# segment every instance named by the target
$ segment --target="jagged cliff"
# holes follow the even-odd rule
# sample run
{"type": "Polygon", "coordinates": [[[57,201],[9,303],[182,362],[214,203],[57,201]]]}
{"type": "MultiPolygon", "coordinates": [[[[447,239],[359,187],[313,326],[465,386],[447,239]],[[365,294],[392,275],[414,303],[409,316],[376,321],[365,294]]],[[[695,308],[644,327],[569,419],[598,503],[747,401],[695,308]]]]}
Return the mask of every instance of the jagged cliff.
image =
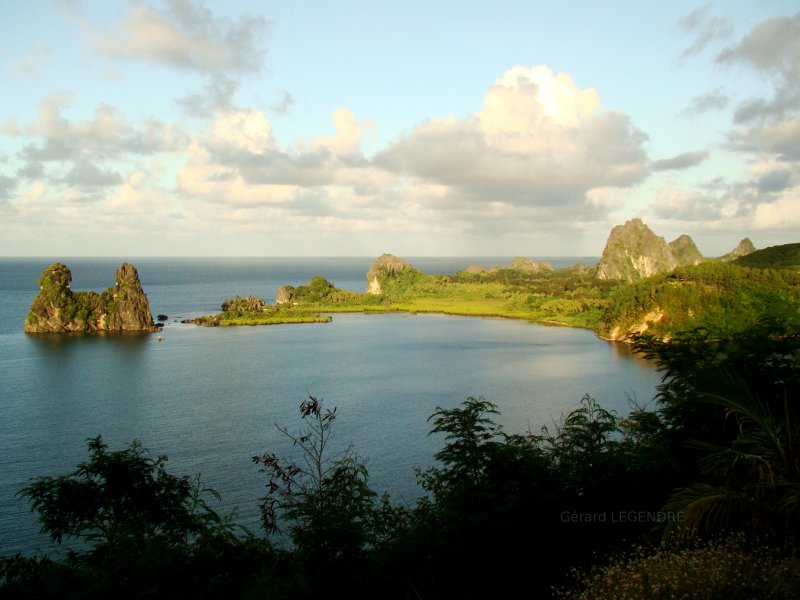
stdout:
{"type": "Polygon", "coordinates": [[[640,219],[633,219],[613,228],[608,239],[600,262],[597,267],[597,277],[601,279],[620,279],[630,282],[672,270],[676,267],[700,264],[704,259],[691,238],[685,234],[668,244],[663,237],[656,236],[640,219]]]}
{"type": "Polygon", "coordinates": [[[602,279],[620,279],[631,281],[648,277],[660,272],[673,269],[676,265],[675,259],[664,238],[657,236],[639,219],[631,219],[623,225],[614,227],[609,236],[600,262],[597,268],[597,278],[602,279]]]}
{"type": "Polygon", "coordinates": [[[367,280],[366,291],[370,294],[379,295],[385,292],[385,284],[387,279],[395,276],[406,269],[413,269],[412,265],[408,262],[391,254],[385,253],[373,262],[367,274],[367,280]]]}
{"type": "Polygon", "coordinates": [[[40,291],[32,303],[24,327],[27,333],[53,333],[107,331],[153,331],[158,328],[154,324],[147,297],[142,288],[137,271],[131,264],[125,263],[116,270],[116,283],[100,294],[92,291],[74,292],[70,289],[72,278],[71,271],[62,263],[55,263],[45,268],[39,281],[40,291]]]}

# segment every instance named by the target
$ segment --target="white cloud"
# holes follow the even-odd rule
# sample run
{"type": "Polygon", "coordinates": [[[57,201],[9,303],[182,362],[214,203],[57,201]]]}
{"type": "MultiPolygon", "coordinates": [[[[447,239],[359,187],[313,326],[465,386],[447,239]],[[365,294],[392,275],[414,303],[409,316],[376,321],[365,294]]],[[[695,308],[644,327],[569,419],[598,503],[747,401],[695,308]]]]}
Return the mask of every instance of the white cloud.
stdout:
{"type": "Polygon", "coordinates": [[[482,111],[467,119],[443,118],[427,121],[399,139],[374,160],[377,164],[402,175],[449,187],[455,199],[483,203],[498,201],[521,206],[559,206],[565,211],[587,208],[586,195],[589,190],[601,187],[628,187],[646,178],[646,157],[643,147],[646,136],[632,125],[625,114],[602,109],[596,90],[578,88],[570,77],[563,73],[555,74],[545,66],[515,67],[509,70],[486,91],[482,111]]]}
{"type": "Polygon", "coordinates": [[[753,224],[756,229],[763,230],[779,230],[800,231],[800,188],[794,187],[780,195],[776,201],[759,204],[756,208],[753,217],[753,224]]]}
{"type": "Polygon", "coordinates": [[[658,190],[655,201],[652,208],[657,218],[684,221],[713,221],[721,218],[721,209],[716,199],[696,192],[690,192],[674,187],[666,187],[658,190]]]}
{"type": "Polygon", "coordinates": [[[265,52],[259,45],[268,28],[267,21],[259,17],[242,17],[235,22],[225,18],[216,17],[200,3],[183,0],[167,0],[160,11],[141,1],[130,2],[128,11],[120,21],[109,28],[95,24],[90,39],[99,50],[111,57],[138,59],[182,69],[214,74],[258,71],[263,63],[265,52]]]}

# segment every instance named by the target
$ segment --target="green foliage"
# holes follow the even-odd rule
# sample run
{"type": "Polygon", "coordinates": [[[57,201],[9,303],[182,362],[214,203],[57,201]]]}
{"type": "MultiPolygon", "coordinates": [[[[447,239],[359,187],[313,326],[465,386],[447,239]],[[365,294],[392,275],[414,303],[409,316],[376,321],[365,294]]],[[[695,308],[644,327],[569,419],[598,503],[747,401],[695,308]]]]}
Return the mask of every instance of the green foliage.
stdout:
{"type": "Polygon", "coordinates": [[[422,487],[436,494],[446,489],[459,488],[463,486],[475,487],[479,484],[485,473],[491,453],[488,449],[491,445],[496,444],[500,429],[489,415],[498,415],[497,406],[483,399],[477,399],[470,397],[458,408],[448,409],[437,408],[428,420],[433,419],[434,426],[430,434],[442,433],[446,442],[444,448],[435,454],[435,458],[443,464],[443,468],[430,468],[421,478],[422,487]]]}
{"type": "Polygon", "coordinates": [[[263,528],[270,534],[278,534],[286,525],[295,548],[298,569],[312,591],[321,591],[332,585],[329,576],[336,572],[339,578],[338,584],[355,585],[359,569],[366,564],[368,549],[391,536],[405,511],[391,506],[386,496],[379,499],[368,483],[368,470],[349,444],[338,450],[332,450],[333,424],[338,415],[336,408],[326,409],[321,401],[311,396],[299,406],[305,429],[295,433],[282,426],[278,430],[300,449],[303,460],[282,459],[271,453],[253,457],[253,461],[261,466],[260,471],[267,476],[267,493],[260,503],[263,528]]]}
{"type": "Polygon", "coordinates": [[[89,460],[80,464],[75,472],[59,477],[43,476],[34,480],[20,492],[36,511],[44,533],[60,544],[65,536],[83,540],[96,550],[102,548],[106,550],[126,546],[142,546],[155,539],[168,544],[187,543],[199,535],[213,533],[229,534],[228,522],[210,508],[203,496],[219,497],[215,491],[187,478],[170,475],[165,468],[166,456],[152,458],[137,440],[124,450],[110,452],[100,436],[88,440],[89,460]]]}
{"type": "Polygon", "coordinates": [[[800,442],[800,405],[795,401],[800,395],[800,321],[794,305],[773,302],[757,324],[729,338],[717,338],[704,329],[689,332],[668,343],[649,338],[640,339],[636,346],[656,361],[664,371],[664,380],[659,390],[659,397],[676,446],[675,453],[685,463],[686,483],[675,491],[666,508],[685,512],[686,520],[680,528],[668,527],[665,533],[688,537],[704,536],[739,530],[777,538],[794,545],[800,537],[800,457],[795,450],[800,442]]]}
{"type": "Polygon", "coordinates": [[[691,329],[704,328],[719,336],[729,336],[755,325],[762,314],[768,311],[770,304],[779,301],[800,306],[800,273],[784,270],[747,268],[734,263],[708,262],[695,266],[681,267],[670,273],[656,276],[621,287],[612,294],[603,321],[602,332],[608,334],[615,329],[626,332],[642,324],[646,315],[662,314],[659,319],[649,322],[647,331],[658,337],[667,338],[691,329]]]}
{"type": "Polygon", "coordinates": [[[735,262],[742,266],[762,268],[786,268],[795,270],[800,269],[800,243],[794,243],[769,247],[738,258],[735,262]]]}
{"type": "Polygon", "coordinates": [[[233,523],[233,515],[221,517],[208,503],[207,498],[219,499],[215,491],[202,485],[199,478],[179,477],[166,472],[164,455],[154,458],[136,440],[123,450],[113,451],[99,437],[88,440],[89,458],[68,475],[35,478],[21,492],[37,513],[44,532],[60,545],[70,538],[76,545],[60,560],[47,556],[24,557],[18,555],[0,559],[0,597],[27,598],[108,598],[113,597],[168,598],[214,598],[222,595],[241,596],[259,573],[263,572],[272,552],[268,545],[257,541],[245,530],[233,523]]]}
{"type": "Polygon", "coordinates": [[[233,313],[237,315],[244,313],[256,313],[265,312],[273,308],[266,304],[263,298],[259,298],[249,295],[244,298],[238,295],[222,302],[221,308],[224,313],[233,313]]]}

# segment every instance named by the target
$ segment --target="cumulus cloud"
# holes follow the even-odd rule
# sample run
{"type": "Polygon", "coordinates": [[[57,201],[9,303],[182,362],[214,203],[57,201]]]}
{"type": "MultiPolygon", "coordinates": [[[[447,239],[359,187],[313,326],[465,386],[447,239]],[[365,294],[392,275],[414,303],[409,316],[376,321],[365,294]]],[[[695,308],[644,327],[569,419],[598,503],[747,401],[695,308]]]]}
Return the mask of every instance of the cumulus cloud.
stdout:
{"type": "Polygon", "coordinates": [[[652,170],[656,171],[671,170],[680,170],[685,169],[699,165],[709,157],[709,151],[685,152],[670,158],[654,161],[651,166],[652,170]]]}
{"type": "Polygon", "coordinates": [[[656,217],[663,219],[670,219],[686,221],[700,221],[715,220],[720,218],[720,208],[715,200],[697,192],[689,192],[676,188],[660,188],[657,193],[656,200],[653,206],[656,217]]]}
{"type": "Polygon", "coordinates": [[[800,188],[795,187],[786,190],[775,201],[760,204],[756,207],[753,220],[754,226],[758,229],[800,231],[800,188]]]}
{"type": "Polygon", "coordinates": [[[124,184],[129,173],[142,161],[158,161],[165,155],[172,155],[186,146],[188,137],[174,125],[148,118],[133,124],[115,107],[103,104],[87,117],[72,119],[65,115],[71,103],[68,96],[54,94],[39,102],[36,119],[28,123],[8,122],[3,132],[15,138],[18,144],[17,154],[3,161],[6,172],[0,175],[11,182],[4,188],[10,204],[25,212],[32,219],[44,219],[47,215],[30,212],[50,202],[55,213],[77,214],[79,204],[99,205],[124,184]]]}
{"type": "Polygon", "coordinates": [[[186,213],[235,227],[281,235],[289,231],[353,232],[364,238],[380,240],[390,222],[392,231],[417,240],[442,236],[485,240],[486,247],[556,225],[569,228],[601,219],[624,204],[630,186],[648,176],[648,161],[642,145],[647,137],[635,128],[626,115],[604,109],[595,89],[579,89],[567,74],[554,74],[548,67],[513,68],[487,89],[481,111],[467,118],[441,117],[421,123],[370,160],[362,148],[378,125],[341,107],[331,113],[332,132],[283,144],[275,138],[269,119],[261,111],[233,109],[219,113],[203,135],[195,137],[177,174],[177,186],[186,213]]]}
{"type": "Polygon", "coordinates": [[[98,187],[113,186],[122,182],[122,178],[118,173],[108,170],[101,169],[94,164],[84,159],[79,159],[73,164],[72,168],[63,179],[64,183],[71,185],[83,187],[98,187]]]}
{"type": "Polygon", "coordinates": [[[568,74],[554,73],[545,65],[530,68],[517,66],[509,70],[487,90],[481,111],[466,119],[447,117],[424,122],[396,141],[374,159],[376,164],[399,175],[446,187],[449,193],[444,197],[457,205],[463,202],[499,202],[519,206],[559,206],[563,211],[580,207],[591,208],[585,197],[589,190],[602,187],[627,187],[646,177],[646,155],[642,146],[647,136],[632,125],[627,115],[602,108],[596,90],[578,88],[568,74]]]}
{"type": "Polygon", "coordinates": [[[783,160],[792,161],[800,161],[800,115],[790,118],[769,122],[757,127],[733,129],[728,135],[728,141],[731,148],[740,151],[755,153],[760,153],[777,156],[783,160]]]}
{"type": "Polygon", "coordinates": [[[38,120],[26,126],[19,134],[37,140],[26,145],[22,153],[26,159],[34,161],[61,161],[72,160],[83,153],[104,158],[117,158],[125,154],[149,154],[177,149],[184,143],[185,136],[176,126],[153,119],[146,119],[137,127],[130,123],[116,108],[106,105],[99,106],[90,118],[70,122],[61,112],[71,104],[67,97],[55,94],[38,103],[38,120]]]}

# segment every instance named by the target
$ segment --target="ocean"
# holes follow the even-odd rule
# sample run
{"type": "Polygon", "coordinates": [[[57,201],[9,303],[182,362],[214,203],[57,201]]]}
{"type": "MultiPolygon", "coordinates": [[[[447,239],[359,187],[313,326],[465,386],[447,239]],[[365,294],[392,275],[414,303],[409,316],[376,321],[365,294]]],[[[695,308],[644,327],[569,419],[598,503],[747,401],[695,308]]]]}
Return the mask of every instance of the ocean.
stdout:
{"type": "MultiPolygon", "coordinates": [[[[253,294],[272,302],[281,284],[303,284],[320,274],[346,290],[363,291],[371,258],[58,258],[73,271],[72,290],[103,290],[114,282],[114,270],[125,260],[136,265],[153,313],[169,316],[161,334],[93,335],[26,335],[22,326],[43,269],[56,259],[0,258],[0,528],[0,555],[51,548],[18,490],[34,476],[66,474],[86,458],[86,439],[99,435],[115,450],[137,439],[155,455],[167,454],[170,473],[199,476],[222,495],[221,512],[237,509],[238,521],[258,531],[258,502],[266,482],[250,458],[266,451],[288,456],[297,451],[275,426],[300,429],[299,404],[312,394],[340,413],[335,425],[335,445],[351,445],[367,462],[372,489],[389,492],[395,502],[412,505],[421,494],[413,469],[430,465],[443,440],[430,434],[428,418],[437,407],[453,407],[471,395],[495,402],[502,413],[497,420],[509,433],[537,432],[577,406],[585,393],[622,415],[630,411],[630,402],[651,403],[660,377],[651,365],[622,346],[600,340],[587,330],[538,325],[514,320],[402,314],[377,315],[335,314],[331,323],[234,328],[205,328],[179,323],[182,319],[219,312],[220,303],[230,296],[253,294]]],[[[506,257],[469,257],[465,258],[409,258],[413,265],[428,273],[452,273],[472,263],[488,266],[510,262],[506,257]]],[[[583,258],[541,258],[559,267],[598,259],[583,258]]]]}

